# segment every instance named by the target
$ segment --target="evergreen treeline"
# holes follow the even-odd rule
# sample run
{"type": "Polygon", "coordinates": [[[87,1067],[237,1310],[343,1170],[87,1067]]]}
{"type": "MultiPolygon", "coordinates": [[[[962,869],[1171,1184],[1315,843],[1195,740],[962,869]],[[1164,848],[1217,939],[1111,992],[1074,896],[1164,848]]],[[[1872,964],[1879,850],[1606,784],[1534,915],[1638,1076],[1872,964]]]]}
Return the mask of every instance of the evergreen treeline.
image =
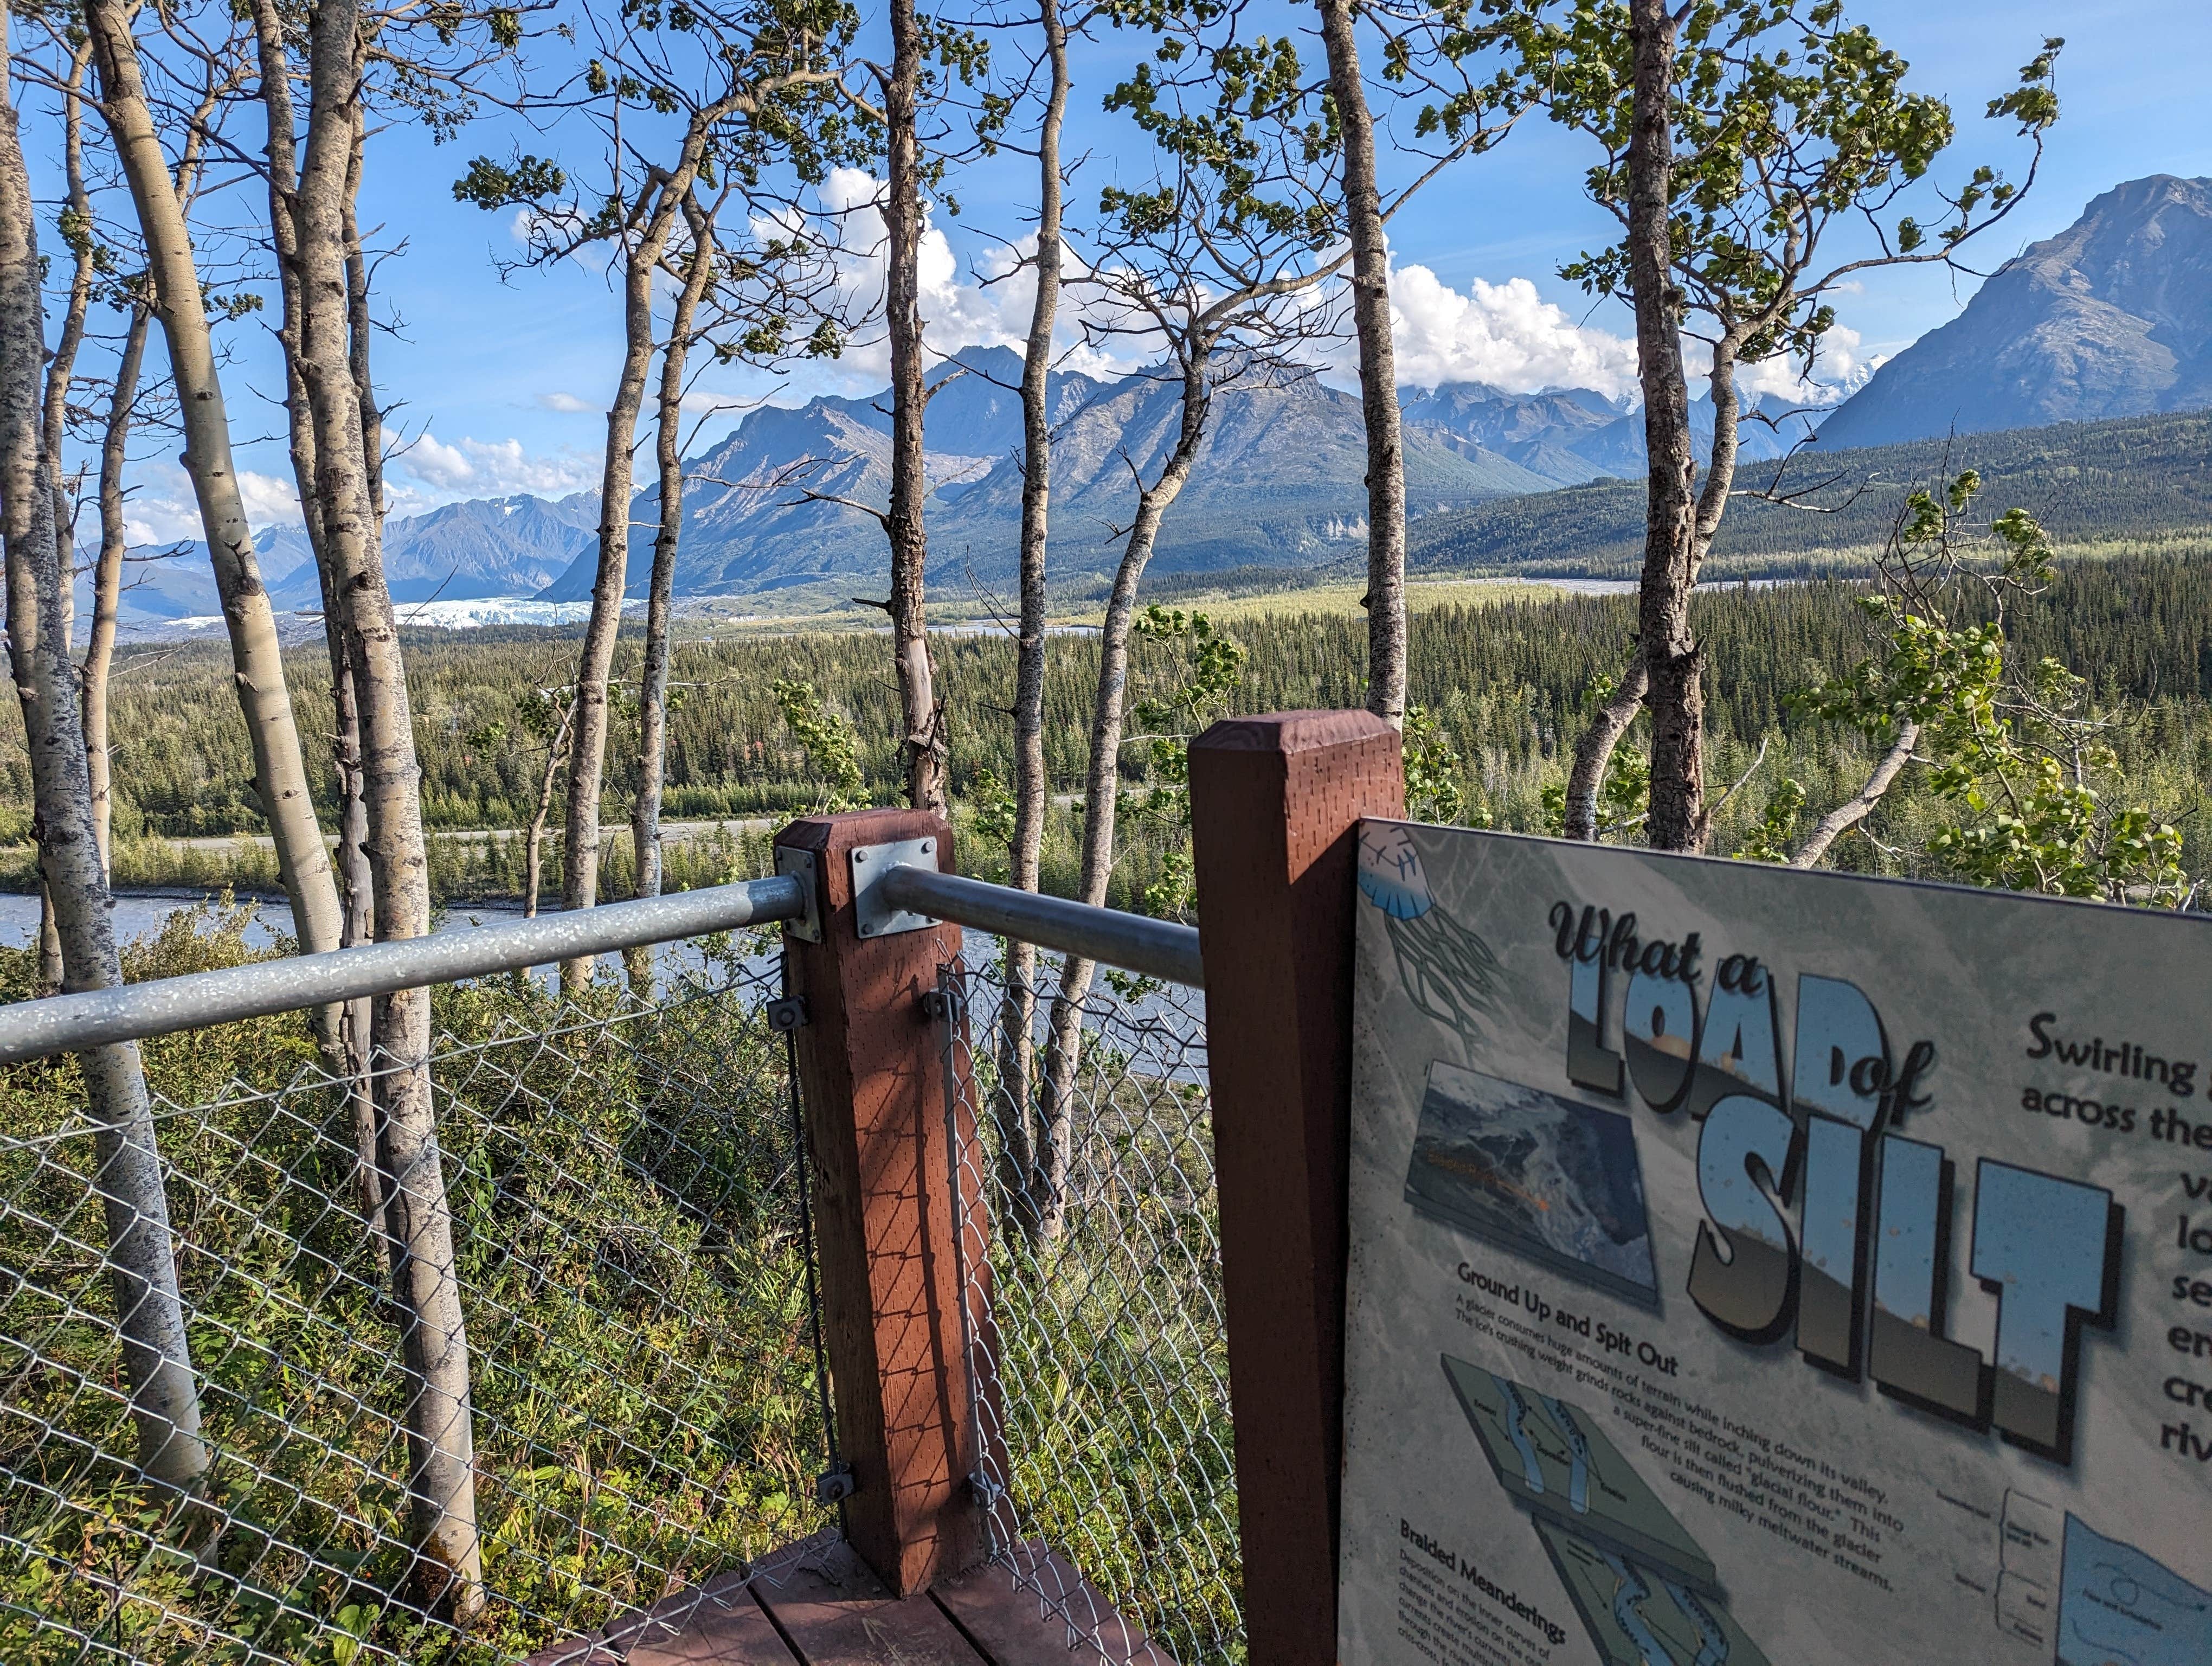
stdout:
{"type": "MultiPolygon", "coordinates": [[[[1628,652],[1634,599],[1626,596],[1438,606],[1413,617],[1413,697],[1436,717],[1461,761],[1469,805],[1506,827],[1543,829],[1543,789],[1559,780],[1592,689],[1616,675],[1628,652]]],[[[812,808],[822,789],[769,691],[779,678],[808,681],[854,728],[869,796],[890,803],[899,795],[895,690],[884,672],[880,635],[849,633],[693,639],[677,648],[666,806],[671,819],[776,818],[812,808]]],[[[2155,808],[2190,834],[2192,869],[2203,836],[2191,820],[2212,771],[2212,562],[2165,556],[2076,562],[2013,617],[2014,652],[2032,660],[2049,654],[2090,678],[2100,700],[2145,702],[2145,724],[2119,737],[2155,808]]],[[[1770,757],[1723,812],[1715,849],[1726,852],[1785,773],[1805,782],[1815,806],[1852,791],[1865,762],[1857,739],[1793,713],[1790,695],[1867,655],[1874,642],[1856,585],[1827,580],[1794,586],[1715,587],[1698,599],[1698,628],[1711,664],[1709,715],[1718,745],[1717,795],[1767,740],[1770,757]]],[[[260,831],[249,755],[217,646],[149,654],[116,684],[118,879],[142,883],[257,879],[254,864],[149,842],[260,831]]],[[[491,636],[420,632],[408,643],[428,823],[439,830],[521,828],[534,807],[545,754],[518,720],[529,695],[563,682],[572,644],[562,633],[510,630],[491,636]]],[[[1238,619],[1232,631],[1249,654],[1234,703],[1243,711],[1358,705],[1364,691],[1364,620],[1296,611],[1293,596],[1282,611],[1238,619]]],[[[936,644],[951,721],[955,794],[969,795],[981,769],[1006,780],[1014,654],[1002,635],[945,635],[936,644]]],[[[1052,638],[1047,696],[1048,762],[1056,791],[1080,786],[1096,640],[1072,633],[1052,638]]],[[[447,842],[436,862],[441,888],[454,897],[515,891],[520,885],[519,841],[447,842]]],[[[19,718],[9,708],[0,728],[0,812],[10,876],[27,879],[28,779],[19,718]]],[[[732,837],[694,846],[672,876],[697,884],[760,862],[759,839],[732,837]]],[[[619,820],[635,778],[635,721],[616,722],[605,820],[619,820]]],[[[1169,689],[1182,675],[1173,644],[1140,641],[1136,658],[1137,696],[1169,689]]],[[[325,655],[303,648],[288,660],[301,712],[326,712],[325,655]]],[[[1152,830],[1138,823],[1117,898],[1135,897],[1158,856],[1152,830]]],[[[1058,825],[1048,844],[1048,881],[1072,860],[1073,828],[1058,825]]],[[[627,839],[610,840],[611,889],[627,886],[627,839]]],[[[1003,856],[971,840],[963,865],[991,873],[1003,856]]],[[[1909,781],[1885,818],[1909,823],[1915,804],[1909,781]]],[[[617,676],[635,678],[638,643],[624,639],[617,676]]],[[[1844,866],[1868,866],[1869,849],[1856,842],[1838,854],[1844,866]]],[[[1141,780],[1146,747],[1129,745],[1125,775],[1141,780]]]]}
{"type": "MultiPolygon", "coordinates": [[[[1826,513],[1741,497],[1733,503],[1716,539],[1708,573],[1760,576],[1800,576],[1838,569],[1847,555],[1883,546],[1906,488],[1976,469],[1984,480],[1984,502],[2026,508],[2064,550],[2183,543],[2203,548],[2212,524],[2212,413],[2195,412],[2041,428],[1825,453],[1815,445],[1799,453],[1781,477],[1785,491],[1834,480],[1806,500],[1826,513]]],[[[1644,482],[1610,480],[1424,517],[1408,526],[1409,562],[1420,569],[1493,569],[1515,573],[1633,577],[1642,557],[1646,499],[1644,482]]],[[[1742,465],[1737,484],[1743,490],[1770,489],[1778,466],[1771,462],[1742,465]]]]}

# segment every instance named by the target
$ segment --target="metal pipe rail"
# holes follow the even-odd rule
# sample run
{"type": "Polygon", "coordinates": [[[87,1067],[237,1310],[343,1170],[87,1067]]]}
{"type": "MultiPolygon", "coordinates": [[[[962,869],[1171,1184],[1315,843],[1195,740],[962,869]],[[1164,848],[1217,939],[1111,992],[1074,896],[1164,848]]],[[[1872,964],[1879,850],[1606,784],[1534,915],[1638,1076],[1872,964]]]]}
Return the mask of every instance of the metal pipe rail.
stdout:
{"type": "Polygon", "coordinates": [[[507,924],[276,960],[0,1006],[0,1064],[521,969],[801,916],[807,904],[799,879],[780,876],[546,915],[507,924]]]}
{"type": "Polygon", "coordinates": [[[899,908],[956,921],[962,926],[1085,957],[1112,966],[1198,988],[1205,986],[1196,927],[916,867],[902,866],[890,870],[877,883],[887,900],[899,908]]]}

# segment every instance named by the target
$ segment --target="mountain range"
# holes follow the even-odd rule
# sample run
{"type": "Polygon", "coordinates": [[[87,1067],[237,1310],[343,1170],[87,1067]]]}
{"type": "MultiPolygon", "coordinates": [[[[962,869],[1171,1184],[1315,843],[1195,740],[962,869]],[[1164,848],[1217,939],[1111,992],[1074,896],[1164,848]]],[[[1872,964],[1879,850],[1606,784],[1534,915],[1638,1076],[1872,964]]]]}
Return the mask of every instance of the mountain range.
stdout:
{"type": "Polygon", "coordinates": [[[2032,245],[1990,276],[1956,319],[1924,336],[1886,364],[1822,426],[1823,445],[1859,447],[1965,432],[2002,430],[2212,406],[2212,179],[2158,175],[2124,184],[2093,200],[2079,220],[2060,234],[2032,245]]]}
{"type": "MultiPolygon", "coordinates": [[[[1990,276],[1959,317],[1900,352],[1825,419],[1768,395],[1739,429],[1744,460],[1771,459],[1817,428],[1820,453],[1978,431],[2035,428],[2212,406],[2212,180],[2154,176],[2106,192],[2064,233],[2031,246],[1990,276]]],[[[793,608],[881,584],[886,543],[875,514],[890,483],[888,395],[755,409],[726,438],[686,462],[686,504],[675,585],[679,596],[732,598],[771,594],[793,608]]],[[[1334,565],[1364,546],[1364,430],[1358,398],[1303,370],[1255,362],[1234,365],[1218,391],[1199,463],[1163,527],[1153,569],[1164,576],[1252,566],[1292,569],[1334,565]]],[[[1498,562],[1498,526],[1581,525],[1582,505],[1628,501],[1595,485],[1643,474],[1641,413],[1588,388],[1517,392],[1471,382],[1401,390],[1407,499],[1417,547],[1498,562]]],[[[969,350],[937,368],[927,416],[932,568],[947,581],[1002,588],[1015,575],[1022,483],[1018,355],[996,348],[969,350]]],[[[597,494],[550,500],[526,496],[456,503],[386,525],[385,556],[395,599],[414,605],[511,596],[570,605],[588,599],[597,566],[597,494]]],[[[1151,474],[1174,440],[1179,392],[1171,378],[1145,370],[1113,380],[1059,374],[1048,386],[1054,423],[1053,561],[1056,579],[1079,582],[1110,572],[1135,503],[1135,473],[1151,474]]],[[[125,606],[143,623],[216,611],[204,559],[143,564],[125,606]]],[[[320,598],[298,532],[276,531],[263,539],[262,562],[280,606],[312,611],[320,598]]],[[[650,536],[634,534],[626,590],[641,596],[653,558],[650,536]]],[[[1548,532],[1523,539],[1529,558],[1567,559],[1548,532]]],[[[633,502],[634,527],[659,521],[657,487],[633,502]]],[[[1697,431],[1710,432],[1710,404],[1701,401],[1697,431]]]]}

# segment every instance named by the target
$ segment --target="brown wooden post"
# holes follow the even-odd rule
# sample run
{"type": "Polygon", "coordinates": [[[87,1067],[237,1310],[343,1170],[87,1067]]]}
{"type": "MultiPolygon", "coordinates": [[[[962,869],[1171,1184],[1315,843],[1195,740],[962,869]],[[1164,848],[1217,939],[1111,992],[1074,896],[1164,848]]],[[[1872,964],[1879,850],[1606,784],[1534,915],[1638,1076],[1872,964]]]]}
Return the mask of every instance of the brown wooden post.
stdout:
{"type": "Polygon", "coordinates": [[[1247,1626],[1254,1666],[1326,1666],[1336,1659],[1336,1587],[1342,1429],[1350,1041],[1357,822],[1404,813],[1400,736],[1367,711],[1307,711],[1224,721],[1193,742],[1189,753],[1196,882],[1204,972],[1247,1626]]]}
{"type": "MultiPolygon", "coordinates": [[[[811,1159],[824,1328],[841,1451],[854,1478],[845,1514],[849,1543],[896,1596],[910,1596],[982,1559],[982,1512],[969,1483],[980,1465],[961,1320],[961,1277],[954,1237],[945,1069],[939,1027],[925,1001],[962,945],[960,927],[950,923],[864,939],[855,927],[852,853],[855,848],[932,837],[940,869],[952,870],[951,830],[944,821],[918,811],[884,810],[799,820],[778,836],[777,848],[812,853],[822,942],[807,943],[786,927],[793,993],[806,1002],[806,1022],[797,1032],[800,1091],[811,1159]]],[[[965,1188],[965,1241],[973,1257],[988,1243],[981,1197],[965,1188]]],[[[973,1093],[961,1093],[953,1114],[972,1123],[973,1093]]]]}

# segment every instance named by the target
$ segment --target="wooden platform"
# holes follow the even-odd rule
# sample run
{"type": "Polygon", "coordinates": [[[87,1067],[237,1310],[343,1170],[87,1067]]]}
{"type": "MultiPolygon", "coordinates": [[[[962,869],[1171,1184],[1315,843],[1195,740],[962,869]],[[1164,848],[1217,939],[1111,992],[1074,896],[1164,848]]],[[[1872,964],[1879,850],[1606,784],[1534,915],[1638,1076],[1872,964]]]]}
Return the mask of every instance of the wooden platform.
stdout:
{"type": "Polygon", "coordinates": [[[1033,1582],[1064,1596],[1078,1615],[1096,1615],[1106,1651],[1048,1608],[1032,1584],[1018,1584],[1012,1566],[1003,1562],[976,1570],[921,1596],[896,1600],[841,1540],[827,1533],[767,1558],[749,1580],[728,1574],[679,1594],[590,1636],[554,1646],[531,1657],[528,1666],[1176,1666],[1058,1555],[1042,1544],[1024,1545],[1009,1559],[1033,1582]]]}

